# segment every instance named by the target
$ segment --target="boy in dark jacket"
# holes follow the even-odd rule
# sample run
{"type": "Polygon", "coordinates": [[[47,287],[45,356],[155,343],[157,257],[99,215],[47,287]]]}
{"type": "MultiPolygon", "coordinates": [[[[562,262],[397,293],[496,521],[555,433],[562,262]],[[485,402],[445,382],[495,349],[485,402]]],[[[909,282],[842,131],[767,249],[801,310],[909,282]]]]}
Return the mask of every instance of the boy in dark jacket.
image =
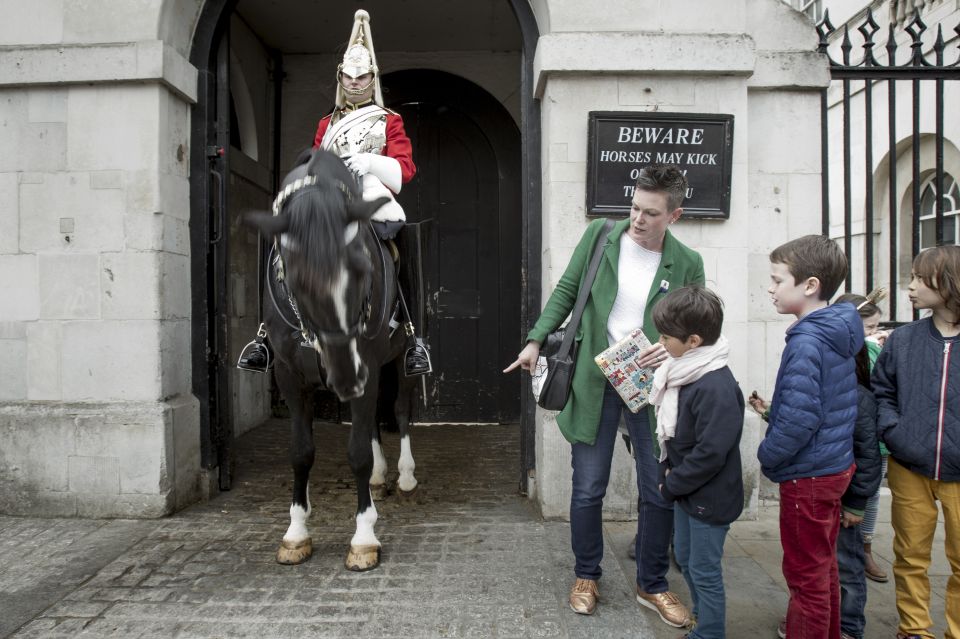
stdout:
{"type": "Polygon", "coordinates": [[[771,254],[771,286],[767,289],[778,313],[795,315],[798,320],[788,330],[768,417],[769,427],[757,453],[763,474],[780,486],[780,529],[783,558],[782,569],[791,594],[784,631],[789,639],[840,639],[840,607],[836,545],[841,516],[841,497],[847,488],[854,468],[853,434],[857,411],[857,388],[854,357],[864,343],[863,324],[853,304],[827,305],[847,273],[847,260],[836,244],[827,237],[808,235],[779,246],[771,254]]]}
{"type": "Polygon", "coordinates": [[[860,526],[868,500],[877,492],[881,481],[882,460],[877,435],[877,405],[871,389],[869,354],[866,344],[855,357],[858,388],[858,410],[854,434],[854,452],[856,468],[848,488],[841,499],[843,511],[837,543],[837,555],[841,595],[841,630],[843,639],[863,639],[866,622],[864,612],[867,595],[865,567],[865,550],[860,526]]]}
{"type": "Polygon", "coordinates": [[[691,639],[722,639],[725,635],[725,594],[721,564],[724,542],[730,525],[741,513],[744,499],[739,445],[743,425],[744,399],[736,380],[726,364],[729,347],[721,332],[723,317],[722,302],[712,291],[696,286],[675,290],[660,300],[654,308],[653,319],[662,343],[671,357],[655,373],[650,401],[657,409],[657,434],[661,444],[661,478],[659,488],[665,499],[678,505],[674,510],[674,543],[676,558],[689,587],[697,624],[686,636],[691,639]]]}
{"type": "Polygon", "coordinates": [[[878,431],[889,449],[888,483],[892,494],[891,524],[894,530],[894,573],[899,624],[898,639],[931,638],[930,585],[927,573],[931,560],[931,549],[938,518],[938,501],[943,512],[945,528],[945,548],[952,574],[946,589],[946,639],[960,639],[960,398],[960,284],[960,245],[932,247],[918,254],[913,263],[909,292],[914,309],[929,309],[931,316],[896,329],[888,338],[874,368],[872,382],[878,405],[878,431]]]}

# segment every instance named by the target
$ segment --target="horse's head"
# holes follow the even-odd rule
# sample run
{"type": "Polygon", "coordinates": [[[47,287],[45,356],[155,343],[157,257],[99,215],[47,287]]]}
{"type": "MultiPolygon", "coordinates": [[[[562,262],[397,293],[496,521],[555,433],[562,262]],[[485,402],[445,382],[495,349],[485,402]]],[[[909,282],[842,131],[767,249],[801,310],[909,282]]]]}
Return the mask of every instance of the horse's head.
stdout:
{"type": "Polygon", "coordinates": [[[370,203],[362,200],[357,182],[338,157],[325,151],[316,151],[285,178],[276,202],[277,215],[257,213],[247,215],[245,220],[270,238],[279,236],[280,251],[284,262],[285,282],[295,301],[303,331],[320,355],[326,375],[327,386],[344,401],[358,397],[364,392],[368,371],[358,351],[357,339],[361,336],[373,277],[372,261],[363,239],[363,226],[377,209],[389,200],[385,197],[370,203]]]}

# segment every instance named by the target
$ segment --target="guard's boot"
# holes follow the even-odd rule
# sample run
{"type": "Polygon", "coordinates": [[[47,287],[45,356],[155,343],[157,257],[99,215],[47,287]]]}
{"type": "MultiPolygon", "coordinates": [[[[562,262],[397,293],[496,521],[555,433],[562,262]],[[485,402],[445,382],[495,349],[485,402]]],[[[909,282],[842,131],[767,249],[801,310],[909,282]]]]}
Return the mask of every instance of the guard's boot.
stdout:
{"type": "Polygon", "coordinates": [[[398,288],[398,296],[401,303],[401,309],[404,316],[404,329],[407,339],[407,348],[404,355],[404,372],[406,376],[417,376],[432,373],[432,364],[428,348],[423,339],[415,334],[415,330],[410,311],[406,301],[406,295],[401,284],[398,288]]]}
{"type": "MultiPolygon", "coordinates": [[[[432,372],[432,363],[430,358],[429,349],[421,338],[411,334],[408,340],[408,347],[404,356],[404,370],[406,376],[412,376],[425,375],[432,372]]],[[[408,323],[412,334],[412,324],[408,323]]]]}
{"type": "Polygon", "coordinates": [[[406,376],[418,376],[432,373],[432,364],[428,347],[422,337],[416,336],[414,324],[424,327],[424,312],[421,293],[422,286],[421,271],[421,250],[419,225],[405,225],[398,237],[401,246],[396,246],[395,260],[398,265],[398,294],[403,320],[403,328],[407,338],[407,346],[404,356],[404,371],[406,376]]]}
{"type": "Polygon", "coordinates": [[[237,363],[237,368],[254,372],[266,373],[273,366],[273,355],[268,342],[266,340],[267,334],[262,322],[255,338],[245,346],[241,353],[237,363]]]}

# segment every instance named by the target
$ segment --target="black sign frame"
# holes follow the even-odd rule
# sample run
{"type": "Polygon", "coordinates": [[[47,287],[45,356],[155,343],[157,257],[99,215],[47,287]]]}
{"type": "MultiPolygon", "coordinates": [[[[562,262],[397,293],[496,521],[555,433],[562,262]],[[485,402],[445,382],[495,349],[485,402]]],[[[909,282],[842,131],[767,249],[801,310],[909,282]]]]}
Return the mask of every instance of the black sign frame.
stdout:
{"type": "Polygon", "coordinates": [[[623,217],[629,215],[631,197],[614,191],[635,184],[635,177],[631,178],[631,171],[658,162],[657,152],[682,155],[688,152],[690,145],[632,142],[623,142],[618,151],[649,153],[649,160],[603,166],[600,145],[609,140],[610,132],[607,127],[678,127],[687,124],[688,133],[695,129],[709,132],[710,144],[697,152],[715,156],[717,164],[701,174],[708,183],[719,183],[713,190],[707,189],[708,196],[698,196],[695,189],[702,188],[703,181],[698,179],[698,167],[682,162],[671,162],[688,171],[687,177],[696,193],[682,205],[684,218],[729,219],[733,152],[733,132],[734,116],[730,114],[631,111],[625,112],[589,111],[588,131],[586,211],[588,216],[623,217]]]}

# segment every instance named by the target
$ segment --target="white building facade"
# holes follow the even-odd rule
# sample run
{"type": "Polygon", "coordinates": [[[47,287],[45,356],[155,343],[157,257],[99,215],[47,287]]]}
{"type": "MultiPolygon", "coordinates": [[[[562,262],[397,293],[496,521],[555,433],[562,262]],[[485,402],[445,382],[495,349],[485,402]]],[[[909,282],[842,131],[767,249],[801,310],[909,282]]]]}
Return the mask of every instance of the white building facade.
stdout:
{"type": "MultiPolygon", "coordinates": [[[[333,71],[356,6],[316,13],[291,0],[276,10],[254,0],[105,0],[94,4],[72,0],[0,0],[0,121],[0,426],[0,512],[31,515],[153,517],[168,514],[210,494],[230,473],[229,441],[270,415],[270,378],[232,371],[232,363],[258,324],[258,237],[235,223],[241,211],[268,207],[278,176],[311,140],[316,123],[332,103],[333,71]],[[217,100],[214,76],[228,68],[230,109],[217,100]]],[[[708,284],[724,298],[732,368],[745,392],[771,392],[788,319],[776,315],[767,299],[768,252],[780,243],[821,229],[820,90],[829,84],[829,69],[810,19],[779,0],[732,1],[600,0],[587,11],[571,0],[491,0],[479,3],[407,3],[399,15],[394,2],[367,2],[382,70],[396,79],[393,98],[402,102],[404,79],[432,78],[421,90],[443,95],[444,77],[478,96],[460,109],[491,142],[494,182],[477,182],[516,200],[515,212],[518,243],[497,258],[516,268],[491,286],[517,291],[515,321],[501,312],[497,360],[519,349],[523,335],[556,284],[586,224],[588,114],[592,111],[636,111],[734,115],[729,219],[680,221],[675,235],[703,254],[708,284]],[[502,131],[517,142],[495,140],[502,131]]],[[[546,517],[565,517],[569,505],[569,447],[556,429],[553,414],[535,409],[524,380],[492,378],[505,389],[523,433],[517,483],[537,501],[546,517]]],[[[637,511],[631,461],[620,447],[607,500],[608,515],[625,517],[637,511]]],[[[749,414],[742,443],[749,514],[755,506],[760,482],[754,459],[763,423],[749,414]]],[[[411,99],[404,108],[417,104],[418,149],[432,148],[427,127],[450,114],[411,99]]],[[[460,178],[463,170],[419,156],[422,186],[460,178]]],[[[490,373],[489,362],[466,383],[490,373]]]]}

